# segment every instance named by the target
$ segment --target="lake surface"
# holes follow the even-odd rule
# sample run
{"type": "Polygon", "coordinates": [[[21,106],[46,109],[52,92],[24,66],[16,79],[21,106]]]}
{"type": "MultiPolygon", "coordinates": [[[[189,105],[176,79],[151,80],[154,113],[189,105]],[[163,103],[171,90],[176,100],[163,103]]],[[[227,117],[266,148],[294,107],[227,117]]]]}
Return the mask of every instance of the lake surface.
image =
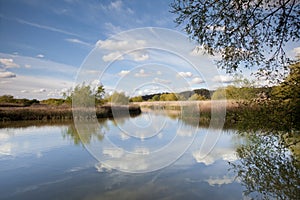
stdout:
{"type": "Polygon", "coordinates": [[[266,135],[264,136],[244,134],[239,134],[233,129],[214,129],[206,127],[196,127],[171,114],[148,112],[132,118],[124,118],[117,120],[101,120],[98,127],[79,135],[73,123],[25,125],[17,122],[14,127],[0,129],[0,199],[243,199],[260,198],[278,199],[282,198],[295,199],[299,196],[299,167],[290,150],[279,145],[278,138],[266,135]],[[131,157],[131,152],[138,159],[151,155],[154,151],[156,159],[149,157],[141,161],[131,157]],[[107,138],[115,147],[104,148],[107,138]],[[214,147],[205,149],[204,141],[214,147]],[[180,146],[179,141],[183,141],[184,146],[180,146]],[[151,131],[146,130],[156,130],[155,134],[151,131]],[[160,126],[151,126],[158,123],[160,126]]]}

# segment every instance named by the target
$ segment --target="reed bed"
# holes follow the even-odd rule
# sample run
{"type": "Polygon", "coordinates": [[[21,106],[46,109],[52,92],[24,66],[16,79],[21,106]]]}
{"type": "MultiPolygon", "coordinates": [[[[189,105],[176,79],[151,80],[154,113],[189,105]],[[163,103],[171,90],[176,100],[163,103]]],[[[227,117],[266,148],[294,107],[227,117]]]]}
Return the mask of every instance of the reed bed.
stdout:
{"type": "MultiPolygon", "coordinates": [[[[59,106],[39,105],[41,106],[19,107],[0,107],[0,121],[4,122],[7,121],[33,120],[43,121],[52,120],[69,120],[73,119],[73,109],[69,106],[59,106]]],[[[103,106],[100,106],[95,109],[97,118],[113,117],[115,116],[128,115],[126,114],[133,115],[140,114],[141,110],[138,105],[120,106],[114,106],[107,105],[103,106]]],[[[85,107],[81,109],[77,109],[77,111],[81,112],[90,112],[85,107]]]]}

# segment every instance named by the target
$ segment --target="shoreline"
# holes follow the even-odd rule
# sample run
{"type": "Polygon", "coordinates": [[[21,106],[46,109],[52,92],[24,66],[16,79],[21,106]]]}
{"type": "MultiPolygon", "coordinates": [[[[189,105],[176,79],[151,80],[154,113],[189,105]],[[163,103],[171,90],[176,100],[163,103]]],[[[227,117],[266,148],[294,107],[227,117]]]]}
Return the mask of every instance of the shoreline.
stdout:
{"type": "MultiPolygon", "coordinates": [[[[60,106],[38,105],[26,107],[0,107],[0,122],[15,121],[47,121],[56,120],[60,121],[71,120],[73,119],[73,110],[71,106],[60,106]]],[[[118,106],[120,105],[104,105],[102,106],[97,106],[96,109],[96,114],[95,112],[97,118],[107,118],[130,115],[137,115],[141,113],[141,109],[140,106],[136,105],[118,106]]],[[[87,109],[83,109],[82,112],[87,112],[87,109]]],[[[94,112],[89,111],[91,115],[94,112]]]]}

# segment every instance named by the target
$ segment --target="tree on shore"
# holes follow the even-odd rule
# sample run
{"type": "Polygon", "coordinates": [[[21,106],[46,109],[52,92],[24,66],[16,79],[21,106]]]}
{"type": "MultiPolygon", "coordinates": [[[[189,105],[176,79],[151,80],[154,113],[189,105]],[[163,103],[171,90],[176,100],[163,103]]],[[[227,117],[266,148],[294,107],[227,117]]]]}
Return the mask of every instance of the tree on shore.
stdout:
{"type": "Polygon", "coordinates": [[[207,99],[203,96],[196,93],[194,94],[187,100],[192,101],[197,101],[203,100],[207,99]]]}
{"type": "Polygon", "coordinates": [[[101,104],[103,103],[103,99],[105,92],[104,86],[103,85],[96,87],[98,88],[93,88],[89,85],[85,85],[84,83],[80,85],[78,85],[72,90],[70,90],[69,94],[65,93],[63,95],[64,99],[65,97],[65,102],[71,104],[74,100],[76,101],[76,105],[85,106],[91,106],[97,104],[101,104]]]}
{"type": "Polygon", "coordinates": [[[108,99],[108,101],[114,104],[119,105],[127,105],[129,102],[129,97],[124,94],[126,93],[122,92],[117,92],[115,91],[108,99]]]}
{"type": "Polygon", "coordinates": [[[299,41],[300,35],[300,2],[297,0],[256,0],[258,1],[248,0],[241,1],[239,0],[216,1],[196,0],[175,0],[171,5],[171,12],[177,14],[175,22],[179,25],[183,25],[184,29],[191,38],[196,40],[199,44],[199,49],[211,55],[217,54],[221,54],[221,59],[217,64],[228,72],[235,72],[243,67],[250,68],[254,66],[260,66],[260,72],[270,78],[272,74],[277,75],[282,73],[282,69],[287,70],[288,63],[291,63],[291,59],[287,57],[285,50],[285,45],[289,42],[295,42],[299,41]]]}
{"type": "Polygon", "coordinates": [[[172,93],[167,93],[169,94],[164,94],[160,95],[160,101],[177,101],[178,100],[178,96],[177,98],[176,94],[172,93]]]}

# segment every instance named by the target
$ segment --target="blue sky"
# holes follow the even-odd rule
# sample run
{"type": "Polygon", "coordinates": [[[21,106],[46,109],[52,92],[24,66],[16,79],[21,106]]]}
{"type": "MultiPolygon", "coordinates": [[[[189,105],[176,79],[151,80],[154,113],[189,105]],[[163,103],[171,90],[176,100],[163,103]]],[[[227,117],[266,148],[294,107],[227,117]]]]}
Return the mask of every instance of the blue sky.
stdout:
{"type": "MultiPolygon", "coordinates": [[[[0,95],[9,94],[19,97],[43,99],[53,97],[60,97],[62,92],[70,88],[75,83],[81,65],[86,63],[91,51],[96,48],[100,49],[102,55],[107,49],[105,45],[111,45],[115,43],[109,43],[111,37],[124,31],[137,28],[148,27],[159,27],[179,31],[171,35],[175,36],[181,32],[181,27],[177,27],[173,21],[176,16],[170,13],[169,5],[172,1],[125,0],[103,1],[90,0],[86,1],[80,0],[61,0],[57,1],[39,0],[0,0],[0,95]]],[[[130,94],[141,94],[158,91],[160,89],[152,90],[151,87],[157,88],[158,83],[166,88],[168,81],[175,82],[178,74],[189,84],[187,88],[216,87],[211,82],[208,86],[208,79],[220,83],[228,83],[233,79],[222,72],[217,75],[204,77],[202,73],[194,72],[192,67],[183,66],[169,52],[159,53],[161,51],[148,49],[141,51],[137,51],[131,55],[131,60],[139,61],[134,64],[126,59],[115,59],[119,61],[112,64],[101,79],[94,77],[96,82],[102,82],[108,91],[114,90],[117,84],[132,70],[139,70],[132,74],[140,73],[140,77],[146,77],[147,69],[151,70],[151,63],[155,62],[158,66],[162,67],[161,74],[156,69],[157,77],[152,74],[151,79],[155,86],[144,86],[133,91],[126,91],[126,88],[118,88],[130,94]],[[175,73],[162,74],[172,68],[175,73]]],[[[200,56],[197,65],[201,66],[202,71],[211,67],[215,67],[208,56],[200,56]]],[[[115,56],[122,51],[116,48],[101,57],[103,62],[107,64],[112,61],[110,57],[115,56]]],[[[189,50],[191,54],[196,53],[191,46],[196,44],[191,43],[189,47],[177,46],[186,49],[181,51],[189,50]]],[[[152,42],[142,38],[146,45],[136,46],[137,48],[149,46],[152,42]]],[[[290,47],[289,52],[293,54],[297,45],[290,47]]],[[[185,45],[179,41],[176,45],[185,45]]],[[[133,82],[133,84],[142,84],[142,82],[133,82]]],[[[180,88],[173,85],[173,88],[180,88]]]]}

